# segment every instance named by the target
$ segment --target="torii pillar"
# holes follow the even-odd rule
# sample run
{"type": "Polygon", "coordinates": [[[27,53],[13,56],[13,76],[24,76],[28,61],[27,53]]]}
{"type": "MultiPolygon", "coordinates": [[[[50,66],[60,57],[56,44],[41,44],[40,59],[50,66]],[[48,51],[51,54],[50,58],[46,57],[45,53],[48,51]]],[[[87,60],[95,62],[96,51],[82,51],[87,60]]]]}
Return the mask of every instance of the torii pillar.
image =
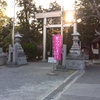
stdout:
{"type": "Polygon", "coordinates": [[[44,20],[43,33],[43,61],[46,61],[46,18],[45,16],[44,20]]]}

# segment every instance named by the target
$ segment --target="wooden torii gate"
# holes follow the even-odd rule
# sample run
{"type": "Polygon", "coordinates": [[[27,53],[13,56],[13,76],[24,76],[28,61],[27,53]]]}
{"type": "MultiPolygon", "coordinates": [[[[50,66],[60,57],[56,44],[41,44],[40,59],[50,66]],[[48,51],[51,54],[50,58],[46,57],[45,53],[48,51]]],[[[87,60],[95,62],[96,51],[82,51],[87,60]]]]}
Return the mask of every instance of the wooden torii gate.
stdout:
{"type": "MultiPolygon", "coordinates": [[[[43,18],[44,19],[43,28],[43,61],[46,61],[46,28],[47,28],[50,27],[48,28],[55,27],[61,27],[61,34],[63,39],[63,27],[67,27],[71,25],[69,24],[64,24],[63,26],[62,16],[63,18],[62,13],[62,11],[54,11],[56,12],[52,12],[40,13],[36,13],[36,15],[35,15],[37,19],[43,18]],[[61,17],[61,24],[47,25],[47,18],[51,18],[49,17],[53,18],[54,17],[61,17]]],[[[62,41],[62,43],[63,43],[63,42],[62,41]]]]}

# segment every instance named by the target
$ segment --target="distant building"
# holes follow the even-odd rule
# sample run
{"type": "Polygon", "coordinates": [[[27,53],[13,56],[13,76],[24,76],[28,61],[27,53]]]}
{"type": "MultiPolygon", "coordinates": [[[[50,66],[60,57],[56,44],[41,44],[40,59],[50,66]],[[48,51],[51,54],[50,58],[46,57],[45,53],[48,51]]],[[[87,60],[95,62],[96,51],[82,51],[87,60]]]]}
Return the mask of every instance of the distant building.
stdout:
{"type": "Polygon", "coordinates": [[[92,43],[92,47],[93,55],[93,59],[100,59],[100,36],[99,36],[95,38],[92,43]]]}

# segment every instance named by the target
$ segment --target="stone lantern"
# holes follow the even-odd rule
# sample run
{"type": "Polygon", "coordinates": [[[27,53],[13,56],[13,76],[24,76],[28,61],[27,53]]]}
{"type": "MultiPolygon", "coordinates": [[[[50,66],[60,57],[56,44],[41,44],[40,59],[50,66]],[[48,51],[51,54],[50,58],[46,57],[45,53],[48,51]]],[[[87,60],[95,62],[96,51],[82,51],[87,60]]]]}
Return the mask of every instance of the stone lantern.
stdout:
{"type": "Polygon", "coordinates": [[[22,47],[20,43],[20,38],[22,37],[19,33],[18,31],[15,35],[15,44],[13,46],[9,45],[9,51],[8,64],[10,66],[18,66],[22,65],[27,64],[27,61],[26,56],[22,47]]]}
{"type": "MultiPolygon", "coordinates": [[[[75,16],[73,28],[73,35],[72,33],[73,39],[73,44],[70,50],[70,54],[69,52],[67,59],[66,60],[66,68],[69,69],[80,69],[78,70],[82,69],[80,70],[85,69],[85,60],[83,56],[82,58],[81,52],[81,48],[79,44],[80,40],[79,39],[80,34],[77,32],[77,20],[76,11],[76,7],[75,10],[75,16]]],[[[76,2],[75,3],[76,5],[76,2]]]]}
{"type": "Polygon", "coordinates": [[[79,37],[80,35],[77,31],[72,34],[73,38],[73,44],[70,50],[70,52],[69,56],[76,57],[81,55],[81,52],[79,44],[79,37]]]}

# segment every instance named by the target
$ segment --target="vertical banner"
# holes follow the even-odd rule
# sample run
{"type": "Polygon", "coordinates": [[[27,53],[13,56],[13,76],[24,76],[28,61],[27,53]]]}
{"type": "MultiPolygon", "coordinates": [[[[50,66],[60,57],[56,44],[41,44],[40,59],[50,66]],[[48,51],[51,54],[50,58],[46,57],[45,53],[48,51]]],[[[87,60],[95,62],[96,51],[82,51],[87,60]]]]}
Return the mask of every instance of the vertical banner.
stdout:
{"type": "Polygon", "coordinates": [[[53,38],[53,51],[54,59],[59,61],[60,59],[61,61],[61,54],[62,42],[62,38],[60,34],[56,34],[58,35],[54,35],[53,38]]]}

